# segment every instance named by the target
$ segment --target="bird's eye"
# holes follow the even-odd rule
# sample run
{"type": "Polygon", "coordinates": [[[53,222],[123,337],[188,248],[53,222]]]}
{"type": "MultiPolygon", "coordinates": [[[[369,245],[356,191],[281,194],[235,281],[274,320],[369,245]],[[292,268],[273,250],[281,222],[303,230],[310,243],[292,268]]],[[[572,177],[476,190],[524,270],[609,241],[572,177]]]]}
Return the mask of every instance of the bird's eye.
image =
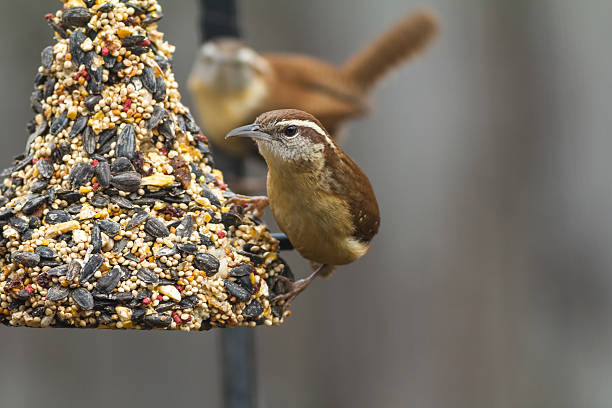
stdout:
{"type": "Polygon", "coordinates": [[[284,130],[284,135],[287,137],[294,137],[297,135],[298,131],[298,130],[297,126],[293,125],[289,125],[291,126],[287,126],[284,130]]]}

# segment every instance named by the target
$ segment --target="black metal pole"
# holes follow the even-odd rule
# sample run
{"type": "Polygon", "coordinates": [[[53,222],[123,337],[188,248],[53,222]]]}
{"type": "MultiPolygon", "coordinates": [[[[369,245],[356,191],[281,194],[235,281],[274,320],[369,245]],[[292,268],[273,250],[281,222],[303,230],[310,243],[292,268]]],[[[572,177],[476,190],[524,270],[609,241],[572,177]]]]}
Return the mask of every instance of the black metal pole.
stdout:
{"type": "Polygon", "coordinates": [[[239,327],[240,328],[223,329],[221,339],[222,343],[223,401],[225,408],[255,408],[256,404],[256,390],[254,340],[253,328],[239,327]]]}
{"type": "Polygon", "coordinates": [[[237,17],[237,8],[234,0],[201,0],[201,17],[200,21],[201,35],[201,41],[204,42],[219,37],[240,37],[240,32],[238,28],[237,17]]]}
{"type": "MultiPolygon", "coordinates": [[[[221,340],[221,355],[223,391],[223,408],[256,408],[256,390],[254,344],[254,336],[253,329],[247,328],[222,329],[221,340]]],[[[202,43],[218,37],[239,37],[240,33],[238,29],[236,4],[234,0],[201,0],[201,13],[200,26],[202,43]]],[[[235,172],[234,177],[243,177],[243,168],[241,160],[238,166],[222,166],[227,170],[235,172]]]]}

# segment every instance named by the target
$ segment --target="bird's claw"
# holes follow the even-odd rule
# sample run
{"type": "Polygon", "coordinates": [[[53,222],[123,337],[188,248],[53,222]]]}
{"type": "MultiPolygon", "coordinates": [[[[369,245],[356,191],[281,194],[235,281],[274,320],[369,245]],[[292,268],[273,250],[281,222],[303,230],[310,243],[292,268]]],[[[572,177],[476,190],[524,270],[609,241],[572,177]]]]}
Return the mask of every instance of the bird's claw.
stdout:
{"type": "Polygon", "coordinates": [[[308,280],[304,279],[294,282],[283,276],[279,276],[285,285],[288,286],[288,290],[284,293],[273,297],[271,300],[272,304],[280,301],[284,301],[284,304],[282,306],[283,311],[288,309],[290,305],[293,301],[308,285],[311,281],[303,282],[308,280]]]}
{"type": "Polygon", "coordinates": [[[276,296],[271,299],[271,303],[275,303],[279,301],[285,301],[282,307],[283,311],[288,309],[293,300],[303,291],[308,287],[310,283],[314,280],[322,268],[319,268],[306,278],[293,282],[292,280],[282,275],[277,275],[277,279],[281,281],[285,284],[286,292],[282,294],[276,296]]]}
{"type": "Polygon", "coordinates": [[[239,205],[243,207],[246,212],[252,212],[255,217],[259,217],[263,216],[265,208],[269,205],[269,201],[268,197],[264,196],[249,196],[237,194],[228,199],[227,202],[229,204],[239,205]]]}

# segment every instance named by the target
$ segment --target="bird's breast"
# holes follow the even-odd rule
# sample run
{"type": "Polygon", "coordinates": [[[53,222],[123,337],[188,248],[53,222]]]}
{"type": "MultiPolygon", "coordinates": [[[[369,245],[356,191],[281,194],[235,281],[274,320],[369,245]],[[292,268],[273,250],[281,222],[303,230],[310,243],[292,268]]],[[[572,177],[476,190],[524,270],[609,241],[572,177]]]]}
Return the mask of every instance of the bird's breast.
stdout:
{"type": "Polygon", "coordinates": [[[249,144],[243,140],[233,141],[225,141],[225,136],[231,130],[252,121],[258,112],[258,108],[267,94],[265,83],[261,80],[254,80],[242,90],[225,90],[199,82],[193,78],[190,82],[190,88],[197,102],[199,115],[207,135],[216,146],[223,146],[235,154],[242,154],[249,150],[249,144]]]}
{"type": "Polygon", "coordinates": [[[270,199],[270,207],[281,230],[286,234],[300,254],[307,259],[322,264],[341,265],[350,263],[367,253],[368,246],[354,239],[353,235],[354,229],[351,222],[351,215],[347,204],[329,191],[324,180],[318,178],[312,174],[306,174],[294,175],[286,173],[276,175],[271,169],[268,175],[268,195],[270,199]]]}

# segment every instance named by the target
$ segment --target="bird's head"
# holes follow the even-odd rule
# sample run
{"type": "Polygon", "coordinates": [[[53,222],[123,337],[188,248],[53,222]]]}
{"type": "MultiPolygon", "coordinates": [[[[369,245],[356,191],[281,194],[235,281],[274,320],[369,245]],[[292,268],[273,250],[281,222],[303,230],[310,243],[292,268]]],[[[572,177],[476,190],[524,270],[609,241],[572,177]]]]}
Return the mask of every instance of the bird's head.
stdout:
{"type": "Polygon", "coordinates": [[[210,87],[217,88],[224,91],[240,91],[245,89],[255,80],[269,70],[269,66],[265,59],[241,41],[233,38],[220,38],[206,42],[201,46],[195,60],[191,73],[191,77],[210,87]]]}
{"type": "Polygon", "coordinates": [[[328,154],[339,149],[322,125],[315,117],[303,111],[290,109],[272,111],[264,113],[257,118],[254,123],[232,130],[227,134],[226,139],[247,137],[255,140],[258,145],[260,152],[265,159],[269,166],[287,164],[292,166],[305,167],[322,164],[328,154]]]}

